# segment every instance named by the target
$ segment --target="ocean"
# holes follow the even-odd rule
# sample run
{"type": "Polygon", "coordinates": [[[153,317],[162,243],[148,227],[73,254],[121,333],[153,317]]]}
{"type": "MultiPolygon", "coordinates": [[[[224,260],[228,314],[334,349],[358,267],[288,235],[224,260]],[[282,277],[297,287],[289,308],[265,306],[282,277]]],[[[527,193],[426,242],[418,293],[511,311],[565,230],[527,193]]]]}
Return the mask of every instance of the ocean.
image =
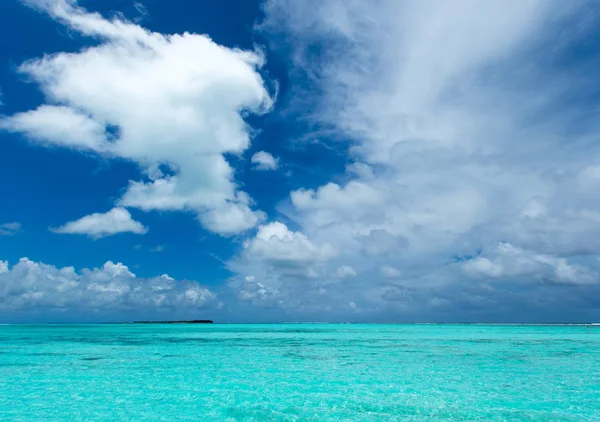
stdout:
{"type": "Polygon", "coordinates": [[[112,324],[104,325],[0,325],[0,421],[559,421],[600,421],[600,327],[589,326],[286,324],[274,325],[162,325],[112,324]]]}

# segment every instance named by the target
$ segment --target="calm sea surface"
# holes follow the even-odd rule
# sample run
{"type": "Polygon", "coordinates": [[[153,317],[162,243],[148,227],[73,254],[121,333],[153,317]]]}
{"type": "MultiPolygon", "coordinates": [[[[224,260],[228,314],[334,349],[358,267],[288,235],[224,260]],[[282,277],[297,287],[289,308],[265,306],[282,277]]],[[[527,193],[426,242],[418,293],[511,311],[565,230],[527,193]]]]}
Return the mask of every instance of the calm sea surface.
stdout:
{"type": "Polygon", "coordinates": [[[13,421],[427,421],[600,421],[600,327],[578,326],[388,325],[120,325],[0,326],[0,421],[13,421]]]}

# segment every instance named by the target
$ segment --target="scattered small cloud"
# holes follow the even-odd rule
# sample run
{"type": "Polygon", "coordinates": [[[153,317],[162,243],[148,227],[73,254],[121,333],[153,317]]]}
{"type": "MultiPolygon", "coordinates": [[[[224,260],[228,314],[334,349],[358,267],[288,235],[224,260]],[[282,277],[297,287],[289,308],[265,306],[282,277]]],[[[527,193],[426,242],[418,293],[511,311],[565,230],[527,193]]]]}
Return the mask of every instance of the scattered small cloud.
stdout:
{"type": "Polygon", "coordinates": [[[259,151],[252,156],[251,161],[254,165],[254,169],[263,171],[276,170],[279,168],[279,159],[274,157],[273,155],[267,152],[263,151],[259,151]]]}
{"type": "Polygon", "coordinates": [[[158,245],[149,250],[151,251],[149,252],[154,252],[159,253],[157,252],[162,252],[167,248],[163,245],[158,245]]]}
{"type": "Polygon", "coordinates": [[[133,220],[130,213],[124,208],[117,207],[106,213],[95,213],[88,215],[57,228],[51,228],[51,232],[62,234],[83,234],[95,239],[109,236],[125,232],[129,232],[137,234],[144,234],[149,230],[140,223],[139,221],[133,220]]]}
{"type": "Polygon", "coordinates": [[[17,222],[13,222],[11,223],[7,223],[0,225],[0,235],[3,236],[12,236],[19,232],[21,228],[21,224],[17,222]]]}

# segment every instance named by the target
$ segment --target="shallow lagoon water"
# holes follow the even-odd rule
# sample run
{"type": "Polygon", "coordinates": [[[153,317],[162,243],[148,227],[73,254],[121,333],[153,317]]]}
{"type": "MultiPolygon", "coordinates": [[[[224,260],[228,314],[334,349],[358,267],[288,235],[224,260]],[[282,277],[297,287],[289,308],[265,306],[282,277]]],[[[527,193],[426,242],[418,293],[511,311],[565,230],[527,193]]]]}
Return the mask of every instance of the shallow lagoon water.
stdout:
{"type": "Polygon", "coordinates": [[[105,325],[0,325],[0,420],[15,421],[184,421],[596,421],[600,421],[600,327],[582,326],[393,325],[310,324],[254,325],[151,325],[113,324],[105,325]]]}

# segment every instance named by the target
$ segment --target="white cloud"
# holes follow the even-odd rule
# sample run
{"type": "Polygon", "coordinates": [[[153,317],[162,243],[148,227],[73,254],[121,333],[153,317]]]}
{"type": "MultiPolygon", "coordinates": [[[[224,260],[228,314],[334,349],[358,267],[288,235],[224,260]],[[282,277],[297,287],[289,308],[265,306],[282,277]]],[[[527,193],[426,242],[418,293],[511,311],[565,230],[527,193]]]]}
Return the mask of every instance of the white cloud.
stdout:
{"type": "Polygon", "coordinates": [[[317,245],[313,243],[302,233],[289,230],[287,226],[280,222],[274,222],[260,227],[255,237],[244,244],[246,255],[252,259],[261,259],[273,264],[299,264],[303,265],[315,262],[321,260],[327,260],[336,254],[335,249],[328,244],[317,245]]]}
{"type": "Polygon", "coordinates": [[[397,278],[401,276],[401,272],[396,268],[388,265],[384,265],[381,269],[381,273],[384,277],[391,278],[397,278]]]}
{"type": "Polygon", "coordinates": [[[600,283],[600,274],[594,274],[587,268],[581,265],[570,263],[568,259],[544,254],[539,254],[516,247],[508,243],[501,243],[487,256],[480,256],[465,262],[462,266],[466,273],[473,276],[495,279],[503,278],[510,279],[516,278],[533,281],[538,280],[547,280],[555,282],[571,284],[583,284],[600,283]]]}
{"type": "MultiPolygon", "coordinates": [[[[464,110],[464,106],[477,106],[481,104],[465,104],[463,100],[478,101],[487,99],[487,86],[482,87],[479,72],[487,66],[500,64],[530,45],[532,39],[545,24],[579,6],[577,2],[568,5],[538,0],[489,1],[482,3],[475,0],[458,0],[451,5],[443,1],[385,0],[374,5],[367,1],[352,1],[326,0],[314,7],[289,0],[271,0],[264,6],[268,17],[261,28],[277,35],[276,41],[285,39],[291,43],[294,72],[304,71],[311,77],[308,89],[320,88],[323,95],[316,100],[317,111],[308,115],[317,121],[333,125],[350,137],[363,141],[358,149],[368,161],[388,163],[395,156],[389,153],[397,143],[410,140],[454,147],[459,142],[463,148],[469,144],[481,140],[472,136],[466,139],[460,136],[477,119],[468,115],[466,111],[479,111],[478,119],[489,110],[464,110]],[[311,54],[314,43],[328,46],[320,57],[311,54]]],[[[502,116],[485,116],[488,130],[502,129],[497,125],[506,123],[502,116]]],[[[305,103],[310,94],[293,96],[305,103]]],[[[502,69],[510,78],[515,76],[502,69]]]]}
{"type": "Polygon", "coordinates": [[[342,278],[355,277],[358,275],[356,271],[350,266],[346,265],[345,265],[338,267],[335,273],[336,278],[342,278]]]}
{"type": "MultiPolygon", "coordinates": [[[[236,292],[238,300],[247,301],[257,306],[274,307],[298,307],[291,304],[301,297],[290,297],[292,291],[299,289],[305,289],[310,290],[313,283],[322,283],[324,278],[332,278],[333,274],[329,276],[325,270],[327,263],[337,255],[338,251],[327,242],[319,243],[312,242],[302,232],[290,230],[285,224],[278,222],[274,222],[260,226],[255,236],[244,242],[242,255],[227,262],[229,269],[241,275],[230,280],[229,286],[236,292]]],[[[340,275],[344,277],[350,277],[351,267],[340,270],[340,275]]]]}
{"type": "Polygon", "coordinates": [[[0,128],[13,132],[22,132],[33,141],[49,145],[59,146],[105,153],[112,149],[112,144],[106,140],[105,126],[86,115],[76,111],[70,107],[43,105],[35,110],[16,114],[0,121],[0,128]]]}
{"type": "Polygon", "coordinates": [[[251,161],[255,166],[254,168],[258,170],[277,170],[279,166],[279,159],[275,158],[272,154],[264,151],[257,152],[251,157],[251,161]]]}
{"type": "Polygon", "coordinates": [[[369,207],[379,203],[381,200],[381,193],[364,183],[355,181],[351,181],[346,186],[342,187],[335,183],[330,183],[320,187],[316,191],[302,189],[292,192],[291,197],[293,204],[300,209],[335,208],[340,211],[349,208],[354,209],[359,206],[369,207]]]}
{"type": "Polygon", "coordinates": [[[245,202],[241,202],[234,204],[230,204],[222,209],[218,209],[212,210],[200,216],[200,219],[205,227],[215,232],[225,235],[230,235],[245,231],[266,219],[266,215],[260,211],[251,211],[245,202]]]}
{"type": "MultiPolygon", "coordinates": [[[[486,312],[529,303],[556,313],[557,290],[549,291],[548,283],[594,284],[600,240],[600,203],[592,193],[597,186],[598,128],[594,122],[584,129],[576,123],[589,114],[589,103],[575,104],[573,94],[590,92],[587,65],[572,64],[567,72],[558,66],[566,45],[575,44],[587,36],[580,2],[458,0],[452,4],[442,1],[385,0],[380,2],[327,0],[314,4],[284,0],[271,0],[265,4],[266,19],[260,28],[289,61],[292,92],[288,110],[306,121],[312,136],[333,135],[339,143],[348,139],[349,151],[346,173],[319,187],[296,189],[279,209],[298,229],[306,244],[328,245],[337,253],[310,266],[318,276],[310,278],[308,272],[277,265],[242,255],[231,269],[257,275],[263,284],[277,291],[286,309],[336,312],[352,301],[359,308],[405,315],[425,315],[429,312],[486,312]],[[505,242],[524,252],[516,260],[523,270],[506,277],[509,257],[485,253],[463,265],[455,262],[505,242]],[[358,276],[331,283],[339,267],[350,263],[358,276]],[[528,280],[529,270],[543,274],[535,285],[528,280]]],[[[581,290],[570,290],[573,303],[583,300],[581,290]]]]}
{"type": "Polygon", "coordinates": [[[279,293],[270,289],[262,283],[246,279],[242,285],[237,291],[237,300],[244,302],[249,302],[255,305],[270,307],[276,306],[281,304],[279,293]]]}
{"type": "Polygon", "coordinates": [[[501,276],[503,272],[503,268],[499,265],[484,257],[477,257],[463,264],[463,267],[466,272],[473,275],[481,275],[489,277],[496,277],[501,276]]]}
{"type": "Polygon", "coordinates": [[[149,230],[140,223],[140,222],[133,220],[130,213],[124,208],[117,207],[112,209],[106,213],[94,213],[68,223],[60,227],[51,229],[51,231],[61,234],[81,234],[86,235],[95,239],[109,236],[125,232],[129,232],[137,234],[144,234],[149,230]]]}
{"type": "Polygon", "coordinates": [[[143,315],[152,319],[156,319],[156,312],[192,312],[215,305],[216,294],[192,281],[177,281],[167,275],[150,278],[138,278],[125,265],[108,261],[101,268],[85,269],[78,272],[72,267],[59,268],[23,258],[11,268],[6,261],[0,261],[0,310],[5,318],[16,312],[27,312],[30,316],[55,314],[64,316],[97,314],[106,316],[112,313],[124,313],[128,315],[143,315]]]}
{"type": "Polygon", "coordinates": [[[35,142],[72,147],[128,159],[140,165],[148,179],[132,181],[117,205],[148,210],[187,210],[195,213],[206,228],[222,234],[235,234],[263,223],[227,266],[237,274],[229,281],[237,299],[256,305],[280,308],[310,316],[344,314],[349,308],[426,319],[433,313],[444,316],[514,315],[534,309],[546,312],[597,312],[600,236],[599,147],[597,122],[588,118],[595,79],[589,77],[594,58],[582,65],[571,53],[566,61],[563,53],[588,35],[586,31],[597,18],[581,11],[581,2],[530,0],[458,0],[449,4],[443,0],[321,1],[316,3],[270,0],[265,4],[266,22],[260,27],[290,62],[291,109],[312,130],[348,143],[347,172],[333,175],[329,182],[294,190],[279,210],[288,225],[276,221],[265,225],[266,215],[253,209],[252,199],[240,191],[224,153],[242,154],[248,149],[251,133],[242,117],[245,112],[263,113],[273,103],[258,72],[264,60],[261,54],[222,47],[201,34],[165,35],[148,32],[140,26],[87,13],[69,1],[29,0],[74,30],[97,37],[99,44],[78,53],[60,53],[24,63],[19,69],[41,85],[48,103],[33,111],[3,118],[4,129],[21,131],[35,142]],[[60,115],[58,119],[44,119],[45,113],[60,115]]]}
{"type": "Polygon", "coordinates": [[[8,223],[0,224],[0,236],[12,236],[19,232],[21,229],[21,224],[17,222],[11,222],[13,223],[8,223]]]}
{"type": "Polygon", "coordinates": [[[250,144],[250,131],[242,116],[246,113],[264,113],[272,107],[272,100],[258,71],[264,62],[262,53],[220,46],[206,36],[197,34],[165,35],[152,32],[117,16],[109,20],[96,13],[88,12],[70,0],[27,0],[28,4],[46,13],[74,31],[96,38],[95,44],[73,53],[60,52],[24,62],[18,70],[39,85],[45,95],[47,103],[34,110],[0,118],[0,126],[6,130],[21,132],[33,141],[45,144],[88,150],[130,160],[138,164],[148,176],[149,180],[130,181],[129,187],[118,205],[149,210],[188,210],[197,214],[199,220],[210,230],[227,235],[247,230],[261,221],[265,215],[251,209],[250,204],[235,182],[233,170],[224,157],[225,153],[242,154],[250,144]],[[171,174],[166,176],[157,170],[161,164],[170,168],[171,174]]]}

